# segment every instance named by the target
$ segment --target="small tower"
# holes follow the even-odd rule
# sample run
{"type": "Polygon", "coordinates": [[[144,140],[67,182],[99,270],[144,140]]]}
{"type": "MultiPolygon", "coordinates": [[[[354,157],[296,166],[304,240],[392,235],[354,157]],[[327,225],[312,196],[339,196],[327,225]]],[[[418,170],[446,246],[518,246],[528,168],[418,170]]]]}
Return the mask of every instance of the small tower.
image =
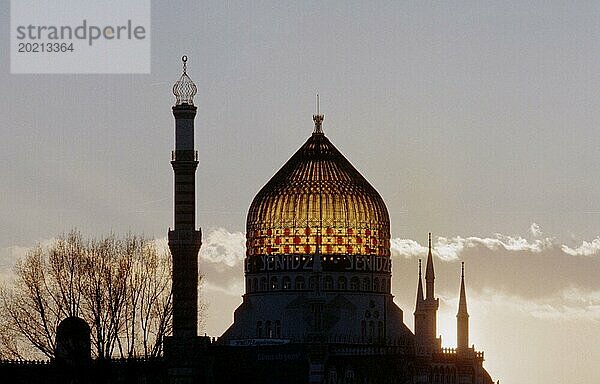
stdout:
{"type": "Polygon", "coordinates": [[[464,262],[462,262],[461,269],[461,274],[460,295],[458,307],[457,320],[457,348],[459,352],[467,351],[469,347],[469,315],[467,309],[467,305],[465,288],[464,277],[464,262]]]}
{"type": "Polygon", "coordinates": [[[417,351],[420,354],[424,353],[426,354],[441,348],[441,339],[436,336],[437,332],[437,311],[439,307],[439,299],[435,298],[434,284],[435,276],[433,261],[432,250],[431,233],[429,233],[428,246],[428,253],[425,276],[426,286],[425,298],[423,300],[423,293],[421,273],[421,268],[419,268],[419,283],[415,313],[415,332],[417,351]]]}
{"type": "Polygon", "coordinates": [[[427,328],[427,314],[425,310],[424,301],[423,291],[422,276],[422,268],[421,259],[419,259],[418,276],[418,282],[417,293],[414,316],[414,324],[415,342],[417,351],[423,351],[425,344],[425,331],[427,328]]]}
{"type": "Polygon", "coordinates": [[[432,252],[432,248],[431,233],[429,233],[428,240],[428,253],[425,278],[426,282],[426,301],[430,301],[434,299],[434,287],[435,275],[433,261],[432,252]]]}

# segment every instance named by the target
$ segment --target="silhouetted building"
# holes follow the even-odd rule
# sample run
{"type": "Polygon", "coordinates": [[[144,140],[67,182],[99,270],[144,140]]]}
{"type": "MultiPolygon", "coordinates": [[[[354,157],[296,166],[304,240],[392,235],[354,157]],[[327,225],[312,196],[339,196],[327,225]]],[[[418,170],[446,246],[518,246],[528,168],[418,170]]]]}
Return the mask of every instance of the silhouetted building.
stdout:
{"type": "Polygon", "coordinates": [[[89,327],[78,318],[66,319],[57,336],[57,361],[50,364],[22,363],[2,363],[1,371],[22,374],[31,383],[44,376],[45,382],[228,383],[318,383],[330,384],[404,383],[489,384],[493,382],[483,367],[483,353],[469,346],[469,329],[463,264],[457,320],[457,349],[442,348],[436,327],[439,301],[435,296],[435,274],[430,233],[423,291],[421,263],[419,259],[417,294],[414,315],[414,334],[404,323],[404,312],[394,303],[391,291],[390,222],[386,205],[378,193],[323,133],[323,114],[313,114],[314,128],[309,138],[256,195],[247,214],[245,272],[245,292],[242,303],[235,311],[233,324],[216,340],[197,336],[198,253],[201,246],[201,233],[195,223],[195,176],[198,160],[194,144],[194,120],[197,110],[192,101],[198,89],[187,74],[185,56],[183,74],[174,86],[175,147],[171,162],[174,172],[174,229],[169,231],[169,244],[173,261],[173,335],[165,340],[165,357],[156,360],[89,361],[89,327]],[[68,368],[79,373],[67,381],[61,379],[68,368]]]}

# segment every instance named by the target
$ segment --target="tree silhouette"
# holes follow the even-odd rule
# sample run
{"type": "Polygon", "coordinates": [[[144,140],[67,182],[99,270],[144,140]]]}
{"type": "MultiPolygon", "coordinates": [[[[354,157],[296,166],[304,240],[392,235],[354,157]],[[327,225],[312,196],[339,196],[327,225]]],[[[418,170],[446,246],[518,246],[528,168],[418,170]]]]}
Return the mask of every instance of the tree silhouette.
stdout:
{"type": "Polygon", "coordinates": [[[31,355],[28,350],[50,358],[54,358],[55,336],[59,322],[66,317],[75,316],[83,318],[91,327],[92,353],[96,358],[129,357],[137,356],[154,357],[162,354],[163,338],[171,332],[172,297],[171,288],[171,259],[167,250],[160,252],[154,241],[130,234],[121,238],[111,234],[98,239],[85,239],[78,231],[74,230],[67,235],[60,237],[47,247],[39,245],[33,248],[15,266],[15,280],[12,286],[3,288],[0,295],[0,356],[20,358],[31,355]]]}

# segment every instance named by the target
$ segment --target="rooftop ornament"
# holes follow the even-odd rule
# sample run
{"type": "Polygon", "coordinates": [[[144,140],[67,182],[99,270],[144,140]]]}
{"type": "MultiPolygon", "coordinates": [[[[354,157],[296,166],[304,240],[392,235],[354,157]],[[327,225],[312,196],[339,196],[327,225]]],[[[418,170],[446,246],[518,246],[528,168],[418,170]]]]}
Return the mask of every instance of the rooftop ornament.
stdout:
{"type": "Polygon", "coordinates": [[[197,88],[195,84],[187,74],[187,62],[188,58],[184,55],[182,58],[183,68],[183,72],[181,76],[177,82],[173,86],[173,93],[176,98],[176,105],[194,105],[193,98],[197,92],[197,88]]]}

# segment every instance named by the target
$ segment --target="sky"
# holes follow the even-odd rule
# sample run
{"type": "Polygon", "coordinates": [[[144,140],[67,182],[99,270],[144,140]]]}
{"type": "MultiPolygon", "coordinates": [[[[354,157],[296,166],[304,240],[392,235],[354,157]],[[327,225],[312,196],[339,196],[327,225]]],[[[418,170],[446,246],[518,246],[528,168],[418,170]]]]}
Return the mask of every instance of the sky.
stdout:
{"type": "Polygon", "coordinates": [[[241,301],[245,217],[253,196],[311,134],[316,92],[320,94],[325,133],[381,194],[390,212],[393,243],[393,295],[411,329],[418,257],[424,257],[427,232],[433,232],[438,293],[441,299],[438,327],[445,346],[455,344],[455,318],[461,261],[465,261],[472,341],[486,355],[485,368],[502,383],[586,383],[600,381],[594,362],[600,361],[600,178],[599,124],[600,106],[600,2],[513,2],[225,2],[181,1],[152,3],[151,74],[130,75],[11,75],[9,50],[10,1],[0,0],[0,197],[0,276],[9,280],[11,267],[27,248],[76,228],[91,236],[132,231],[163,240],[172,221],[172,171],[169,161],[173,146],[172,85],[181,72],[180,56],[188,55],[188,73],[197,85],[196,145],[201,159],[197,175],[197,220],[205,235],[200,258],[207,306],[206,333],[217,336],[231,323],[233,310],[241,301]]]}

